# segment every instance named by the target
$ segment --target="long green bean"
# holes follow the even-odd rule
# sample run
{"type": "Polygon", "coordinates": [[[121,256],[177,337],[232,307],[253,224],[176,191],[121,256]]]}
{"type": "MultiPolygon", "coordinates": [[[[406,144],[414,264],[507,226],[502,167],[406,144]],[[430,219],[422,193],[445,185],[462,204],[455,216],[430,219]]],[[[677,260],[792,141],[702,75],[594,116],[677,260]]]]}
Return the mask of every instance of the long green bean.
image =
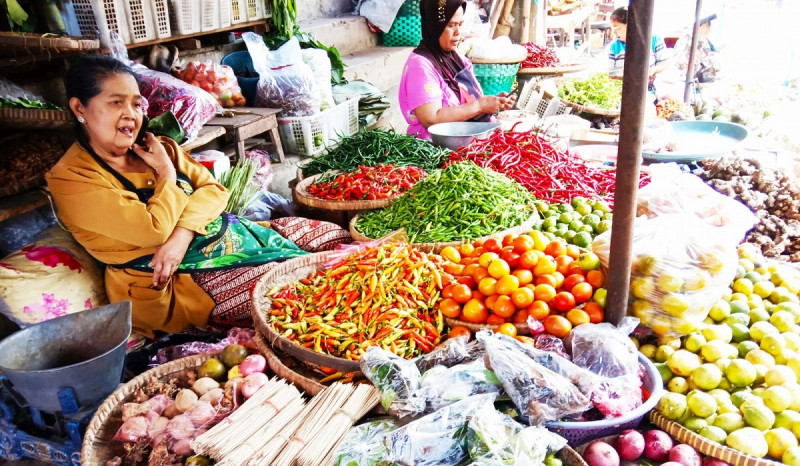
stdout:
{"type": "Polygon", "coordinates": [[[372,238],[378,238],[400,228],[405,228],[412,243],[424,243],[469,240],[495,233],[521,224],[537,211],[533,208],[534,196],[523,187],[504,175],[479,167],[470,161],[450,165],[446,169],[432,171],[427,178],[422,180],[388,207],[366,213],[357,220],[356,227],[360,233],[372,238]]]}
{"type": "Polygon", "coordinates": [[[352,171],[363,165],[371,166],[381,163],[402,166],[413,165],[422,168],[427,171],[437,169],[443,164],[450,152],[446,150],[435,147],[428,142],[409,135],[398,134],[392,130],[371,130],[358,133],[350,137],[343,138],[336,147],[329,149],[326,153],[316,156],[303,168],[303,173],[306,177],[331,170],[352,171]]]}

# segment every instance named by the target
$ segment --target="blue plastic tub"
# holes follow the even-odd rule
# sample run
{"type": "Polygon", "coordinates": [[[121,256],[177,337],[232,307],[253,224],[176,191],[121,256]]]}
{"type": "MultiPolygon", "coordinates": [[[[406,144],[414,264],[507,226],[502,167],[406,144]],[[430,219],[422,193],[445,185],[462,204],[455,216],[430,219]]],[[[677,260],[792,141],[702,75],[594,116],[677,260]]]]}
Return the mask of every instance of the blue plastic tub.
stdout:
{"type": "Polygon", "coordinates": [[[257,74],[254,69],[251,57],[248,51],[238,51],[225,56],[221,61],[221,65],[226,65],[231,67],[237,78],[238,83],[246,100],[248,106],[254,106],[257,86],[259,77],[246,77],[246,75],[252,75],[257,74]]]}

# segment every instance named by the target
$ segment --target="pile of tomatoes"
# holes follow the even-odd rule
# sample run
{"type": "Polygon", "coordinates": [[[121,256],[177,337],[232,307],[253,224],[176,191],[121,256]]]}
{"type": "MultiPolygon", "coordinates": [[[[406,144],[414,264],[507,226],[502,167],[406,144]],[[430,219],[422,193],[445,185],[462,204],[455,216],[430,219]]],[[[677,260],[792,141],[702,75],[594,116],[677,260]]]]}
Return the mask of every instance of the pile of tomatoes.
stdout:
{"type": "Polygon", "coordinates": [[[236,77],[231,67],[214,63],[189,62],[186,67],[173,70],[173,75],[178,78],[192,85],[199,87],[212,94],[222,107],[227,107],[242,106],[246,105],[246,100],[243,96],[236,77]]]}
{"type": "MultiPolygon", "coordinates": [[[[443,316],[469,323],[497,325],[500,332],[516,335],[516,324],[526,323],[529,316],[541,322],[548,333],[560,338],[566,336],[575,325],[603,322],[606,291],[604,287],[605,276],[597,256],[559,239],[550,241],[540,230],[518,236],[508,235],[501,239],[480,240],[457,247],[447,246],[439,254],[446,260],[443,270],[453,276],[455,281],[444,287],[439,307],[443,316]]],[[[463,329],[454,329],[459,334],[463,329]]]]}

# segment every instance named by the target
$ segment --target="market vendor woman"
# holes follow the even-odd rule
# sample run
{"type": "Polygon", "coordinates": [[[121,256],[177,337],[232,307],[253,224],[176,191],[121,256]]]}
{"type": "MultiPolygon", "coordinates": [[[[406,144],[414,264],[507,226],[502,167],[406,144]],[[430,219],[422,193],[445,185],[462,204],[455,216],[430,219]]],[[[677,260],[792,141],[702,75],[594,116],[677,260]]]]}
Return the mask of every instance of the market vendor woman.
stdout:
{"type": "Polygon", "coordinates": [[[133,302],[133,326],[136,331],[151,336],[157,331],[175,333],[191,327],[251,325],[249,290],[260,275],[273,265],[269,262],[305,254],[297,246],[279,236],[276,232],[223,212],[229,196],[225,188],[216,182],[208,170],[183,152],[175,141],[147,133],[143,146],[134,142],[143,124],[143,102],[134,72],[119,61],[103,56],[86,56],[75,62],[67,72],[66,91],[75,122],[77,141],[45,176],[60,218],[79,243],[96,259],[106,264],[105,285],[110,302],[129,300],[133,302]]]}
{"type": "Polygon", "coordinates": [[[462,37],[461,32],[466,4],[465,0],[420,0],[422,42],[410,55],[404,67],[399,89],[399,103],[405,119],[409,124],[408,133],[424,139],[430,138],[427,128],[434,124],[446,122],[487,121],[495,112],[512,108],[515,98],[504,94],[496,96],[484,96],[474,74],[471,62],[455,50],[462,37]]]}

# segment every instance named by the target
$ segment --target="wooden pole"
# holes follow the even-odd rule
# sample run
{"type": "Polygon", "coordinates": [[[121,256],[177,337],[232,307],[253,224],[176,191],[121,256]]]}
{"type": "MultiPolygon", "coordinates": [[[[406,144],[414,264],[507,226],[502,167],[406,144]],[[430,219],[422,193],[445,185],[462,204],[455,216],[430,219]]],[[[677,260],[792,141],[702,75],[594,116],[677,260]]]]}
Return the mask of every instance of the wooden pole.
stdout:
{"type": "Polygon", "coordinates": [[[494,33],[503,10],[503,7],[505,0],[494,0],[490,14],[490,18],[489,20],[490,24],[489,37],[494,37],[494,33]]]}
{"type": "Polygon", "coordinates": [[[521,38],[520,43],[526,43],[530,42],[531,15],[532,4],[532,0],[523,0],[522,7],[522,16],[521,20],[522,24],[521,38]]]}
{"type": "Polygon", "coordinates": [[[702,4],[702,0],[696,0],[696,5],[695,18],[693,26],[692,35],[685,81],[684,102],[688,102],[689,101],[691,85],[694,79],[694,73],[693,73],[695,61],[696,48],[698,40],[698,35],[700,15],[702,4]]]}
{"type": "Polygon", "coordinates": [[[636,215],[636,200],[638,187],[644,117],[647,94],[649,61],[651,50],[651,41],[653,6],[654,0],[631,0],[627,25],[625,64],[623,74],[623,86],[614,209],[611,238],[606,319],[613,324],[618,324],[626,314],[631,267],[634,219],[636,215]]]}

